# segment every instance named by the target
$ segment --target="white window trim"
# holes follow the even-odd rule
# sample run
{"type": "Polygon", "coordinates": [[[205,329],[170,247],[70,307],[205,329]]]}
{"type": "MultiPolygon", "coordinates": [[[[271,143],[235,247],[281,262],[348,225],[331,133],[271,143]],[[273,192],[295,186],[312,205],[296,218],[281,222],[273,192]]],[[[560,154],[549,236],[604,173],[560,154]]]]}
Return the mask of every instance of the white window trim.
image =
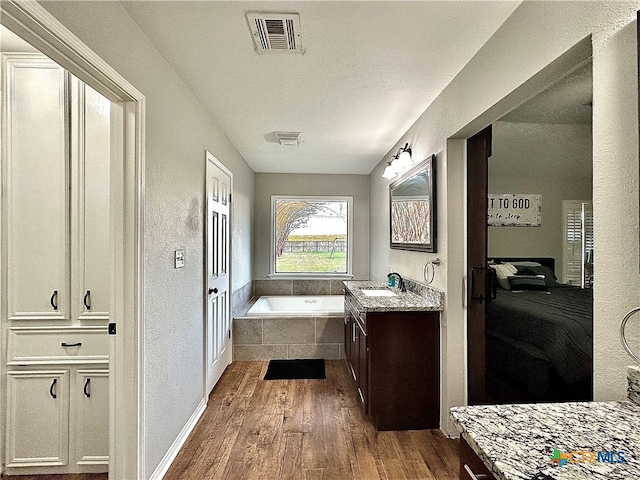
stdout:
{"type": "Polygon", "coordinates": [[[271,195],[271,202],[270,227],[270,246],[269,250],[270,260],[270,273],[267,275],[271,278],[286,279],[349,279],[353,277],[352,271],[353,245],[353,196],[316,195],[312,196],[296,195],[271,195]],[[327,201],[347,201],[347,273],[323,272],[292,272],[276,273],[275,244],[275,203],[279,200],[327,201]]]}

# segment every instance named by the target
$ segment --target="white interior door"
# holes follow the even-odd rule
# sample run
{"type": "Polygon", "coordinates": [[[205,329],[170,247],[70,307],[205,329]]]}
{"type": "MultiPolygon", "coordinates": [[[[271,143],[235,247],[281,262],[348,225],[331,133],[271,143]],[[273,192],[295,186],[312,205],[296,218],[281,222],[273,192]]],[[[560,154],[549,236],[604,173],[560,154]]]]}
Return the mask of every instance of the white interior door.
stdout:
{"type": "Polygon", "coordinates": [[[230,208],[232,177],[230,172],[211,155],[207,152],[206,205],[206,293],[206,325],[205,329],[206,359],[206,393],[209,394],[226,368],[231,362],[231,339],[229,298],[230,282],[229,268],[230,226],[230,208]]]}

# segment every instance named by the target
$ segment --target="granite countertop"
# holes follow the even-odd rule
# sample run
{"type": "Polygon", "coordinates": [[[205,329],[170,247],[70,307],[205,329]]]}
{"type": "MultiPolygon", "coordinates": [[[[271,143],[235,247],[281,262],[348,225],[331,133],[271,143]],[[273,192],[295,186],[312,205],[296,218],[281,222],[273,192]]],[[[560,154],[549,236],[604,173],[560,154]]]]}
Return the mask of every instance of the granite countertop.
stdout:
{"type": "Polygon", "coordinates": [[[450,411],[451,419],[470,446],[499,480],[575,480],[579,479],[600,480],[621,480],[640,479],[640,405],[630,401],[614,402],[585,402],[546,404],[499,405],[453,407],[450,411]],[[570,460],[561,465],[550,460],[552,456],[562,458],[561,454],[569,455],[570,460]],[[605,452],[598,462],[597,452],[605,452]]]}
{"type": "Polygon", "coordinates": [[[365,281],[343,281],[344,285],[355,298],[364,312],[414,311],[442,311],[444,305],[442,292],[423,284],[409,280],[405,280],[407,288],[407,292],[401,292],[396,288],[388,288],[396,294],[396,296],[366,296],[361,290],[374,289],[388,289],[387,285],[381,282],[365,281]]]}

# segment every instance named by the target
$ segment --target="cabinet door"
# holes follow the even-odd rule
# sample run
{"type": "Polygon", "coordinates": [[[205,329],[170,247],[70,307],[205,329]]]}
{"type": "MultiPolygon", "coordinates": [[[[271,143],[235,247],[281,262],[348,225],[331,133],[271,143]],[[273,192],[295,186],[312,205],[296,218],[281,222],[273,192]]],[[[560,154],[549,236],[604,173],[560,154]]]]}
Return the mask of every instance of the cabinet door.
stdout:
{"type": "Polygon", "coordinates": [[[66,465],[68,460],[68,423],[69,401],[69,370],[33,370],[31,371],[8,371],[7,376],[8,401],[7,406],[7,467],[57,466],[66,465]]]}
{"type": "Polygon", "coordinates": [[[344,343],[345,357],[348,367],[351,362],[351,334],[350,315],[349,311],[345,306],[344,319],[344,343]]]}
{"type": "Polygon", "coordinates": [[[73,434],[74,454],[74,462],[78,465],[105,465],[105,471],[107,471],[109,460],[109,420],[108,395],[109,374],[108,370],[89,370],[79,369],[76,374],[72,395],[74,403],[72,407],[73,423],[71,430],[73,434]]]}
{"type": "Polygon", "coordinates": [[[4,213],[7,243],[7,304],[9,320],[69,320],[69,204],[68,197],[69,181],[66,121],[68,117],[66,86],[68,76],[64,70],[41,55],[7,54],[2,56],[4,101],[7,107],[3,111],[3,137],[7,140],[3,152],[3,175],[6,200],[4,213]]]}
{"type": "Polygon", "coordinates": [[[357,373],[357,378],[356,382],[359,395],[362,405],[364,413],[368,413],[368,347],[367,336],[364,330],[360,324],[357,321],[355,326],[356,338],[356,350],[354,362],[356,365],[355,369],[357,373]]]}
{"type": "Polygon", "coordinates": [[[109,304],[109,203],[110,139],[110,114],[111,102],[100,94],[73,76],[71,82],[71,126],[72,175],[73,194],[72,198],[73,230],[72,247],[73,259],[72,318],[102,320],[108,320],[109,304]]]}

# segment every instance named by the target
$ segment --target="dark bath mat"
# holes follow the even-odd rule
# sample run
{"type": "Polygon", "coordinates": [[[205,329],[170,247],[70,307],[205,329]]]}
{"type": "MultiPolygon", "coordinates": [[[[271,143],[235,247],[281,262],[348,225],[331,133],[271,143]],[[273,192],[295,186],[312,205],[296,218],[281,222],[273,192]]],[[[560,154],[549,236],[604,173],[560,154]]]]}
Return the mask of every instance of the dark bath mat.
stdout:
{"type": "Polygon", "coordinates": [[[301,379],[325,379],[325,363],[323,359],[297,359],[293,360],[270,360],[264,380],[278,380],[301,379]]]}

